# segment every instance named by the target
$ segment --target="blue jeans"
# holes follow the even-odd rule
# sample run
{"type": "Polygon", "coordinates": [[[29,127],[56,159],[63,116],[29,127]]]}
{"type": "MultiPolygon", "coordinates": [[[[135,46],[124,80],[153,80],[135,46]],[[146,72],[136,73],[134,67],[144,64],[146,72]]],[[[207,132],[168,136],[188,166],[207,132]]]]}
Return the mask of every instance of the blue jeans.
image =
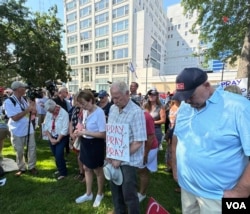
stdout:
{"type": "Polygon", "coordinates": [[[62,138],[60,142],[54,145],[50,144],[52,143],[50,142],[49,141],[51,149],[53,155],[54,155],[56,163],[56,165],[60,175],[62,176],[66,176],[67,175],[67,171],[66,164],[64,157],[64,149],[66,144],[68,140],[67,136],[66,136],[62,138]]]}
{"type": "Polygon", "coordinates": [[[158,142],[158,146],[162,145],[161,144],[161,142],[163,134],[161,128],[162,127],[155,127],[155,134],[158,142]]]}
{"type": "Polygon", "coordinates": [[[121,186],[115,185],[111,180],[110,184],[112,195],[113,202],[115,209],[115,213],[118,214],[123,214],[127,213],[132,214],[138,214],[140,213],[139,200],[137,194],[137,168],[133,167],[134,166],[122,165],[124,166],[120,166],[123,176],[123,182],[121,186]]]}

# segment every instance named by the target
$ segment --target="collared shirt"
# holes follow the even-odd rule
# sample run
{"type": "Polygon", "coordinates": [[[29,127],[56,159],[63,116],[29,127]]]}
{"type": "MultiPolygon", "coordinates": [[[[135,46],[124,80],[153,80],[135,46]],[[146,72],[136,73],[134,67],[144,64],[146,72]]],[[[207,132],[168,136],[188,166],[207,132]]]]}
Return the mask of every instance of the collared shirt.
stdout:
{"type": "Polygon", "coordinates": [[[33,125],[32,125],[30,120],[29,119],[29,114],[28,114],[17,121],[15,121],[10,117],[12,117],[20,113],[26,109],[27,109],[29,104],[28,103],[22,96],[20,102],[13,94],[12,98],[16,101],[15,105],[10,99],[6,99],[4,103],[4,108],[7,115],[9,119],[8,122],[9,132],[10,130],[11,134],[19,137],[23,137],[28,135],[28,127],[30,127],[29,133],[31,134],[34,133],[33,125]],[[29,124],[30,121],[30,126],[29,124]]]}
{"type": "Polygon", "coordinates": [[[141,141],[142,143],[141,147],[137,150],[134,154],[130,155],[130,162],[123,162],[122,165],[129,165],[137,167],[141,166],[143,164],[144,146],[144,141],[145,141],[147,137],[146,132],[146,126],[144,113],[142,109],[140,107],[133,103],[133,101],[129,100],[128,104],[121,110],[123,111],[119,111],[119,108],[115,105],[111,106],[108,120],[108,124],[120,123],[121,124],[128,124],[129,126],[129,142],[130,144],[136,141],[141,141]]]}
{"type": "Polygon", "coordinates": [[[198,110],[183,102],[180,107],[177,116],[176,125],[174,133],[178,139],[176,154],[177,158],[178,182],[181,187],[192,194],[206,198],[215,199],[221,199],[223,196],[223,191],[231,189],[235,186],[247,165],[250,154],[250,133],[248,124],[250,120],[250,102],[244,97],[230,92],[226,92],[221,89],[217,89],[213,94],[206,102],[206,106],[202,109],[198,110]]]}
{"type": "Polygon", "coordinates": [[[35,99],[36,105],[37,114],[45,115],[46,113],[45,109],[44,108],[44,103],[50,98],[46,97],[42,97],[44,98],[37,98],[35,99]]]}
{"type": "Polygon", "coordinates": [[[49,112],[47,112],[45,118],[44,123],[44,127],[43,131],[48,131],[53,135],[64,135],[64,136],[68,135],[69,125],[69,117],[67,112],[61,107],[57,116],[54,118],[53,114],[49,112]],[[52,126],[53,124],[53,128],[52,126]]]}

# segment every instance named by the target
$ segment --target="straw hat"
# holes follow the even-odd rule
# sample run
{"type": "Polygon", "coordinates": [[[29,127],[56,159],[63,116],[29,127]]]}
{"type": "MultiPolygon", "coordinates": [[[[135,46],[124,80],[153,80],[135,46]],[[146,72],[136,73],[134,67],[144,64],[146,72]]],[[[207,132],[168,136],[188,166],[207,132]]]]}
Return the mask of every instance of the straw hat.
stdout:
{"type": "Polygon", "coordinates": [[[121,185],[123,181],[123,177],[120,167],[119,168],[115,168],[110,164],[108,164],[104,166],[103,169],[105,177],[107,180],[111,180],[114,184],[119,185],[121,185]]]}

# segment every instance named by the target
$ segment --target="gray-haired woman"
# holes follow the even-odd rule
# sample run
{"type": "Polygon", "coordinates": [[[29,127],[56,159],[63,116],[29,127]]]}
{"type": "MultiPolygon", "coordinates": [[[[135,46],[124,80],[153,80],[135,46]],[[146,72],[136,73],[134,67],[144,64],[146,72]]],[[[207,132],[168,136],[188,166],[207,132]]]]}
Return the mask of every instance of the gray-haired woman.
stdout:
{"type": "Polygon", "coordinates": [[[44,107],[47,112],[45,117],[43,135],[45,135],[48,137],[51,149],[52,152],[55,157],[56,165],[59,172],[59,175],[58,180],[63,179],[67,174],[67,170],[65,161],[64,156],[64,147],[68,140],[67,138],[69,127],[69,120],[68,113],[62,108],[58,105],[52,100],[50,99],[45,102],[44,107]]]}

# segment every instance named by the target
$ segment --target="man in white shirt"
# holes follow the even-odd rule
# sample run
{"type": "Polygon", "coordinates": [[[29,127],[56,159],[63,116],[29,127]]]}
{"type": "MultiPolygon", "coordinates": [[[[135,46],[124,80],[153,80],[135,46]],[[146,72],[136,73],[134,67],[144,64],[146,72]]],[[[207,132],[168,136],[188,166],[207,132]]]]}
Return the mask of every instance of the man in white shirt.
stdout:
{"type": "Polygon", "coordinates": [[[38,173],[36,169],[36,146],[34,133],[34,129],[31,123],[30,118],[30,112],[34,111],[36,108],[35,102],[33,101],[28,102],[23,96],[25,95],[27,85],[23,83],[18,81],[14,81],[11,85],[13,92],[12,96],[5,100],[4,104],[4,108],[7,115],[9,119],[8,123],[9,129],[11,136],[11,142],[16,152],[16,159],[19,170],[15,175],[20,177],[26,171],[25,154],[24,148],[26,144],[28,152],[27,155],[28,160],[27,167],[30,173],[34,175],[38,173]]]}

